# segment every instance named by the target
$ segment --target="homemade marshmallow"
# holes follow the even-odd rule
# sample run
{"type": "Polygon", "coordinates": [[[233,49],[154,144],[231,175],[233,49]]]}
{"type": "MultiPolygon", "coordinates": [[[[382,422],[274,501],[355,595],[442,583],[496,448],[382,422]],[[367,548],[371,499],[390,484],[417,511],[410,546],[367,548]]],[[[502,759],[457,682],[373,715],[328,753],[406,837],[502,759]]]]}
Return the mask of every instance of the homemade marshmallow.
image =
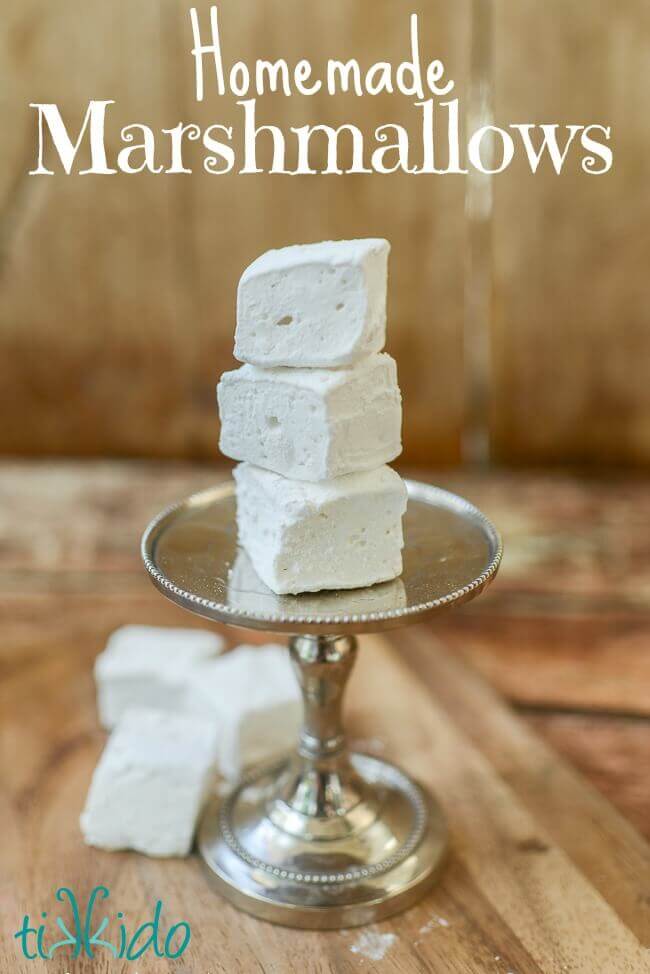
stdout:
{"type": "Polygon", "coordinates": [[[220,449],[227,457],[248,462],[298,480],[319,481],[381,466],[398,456],[401,451],[401,399],[394,360],[384,352],[370,356],[351,368],[337,370],[285,368],[262,369],[248,364],[234,371],[224,373],[217,389],[221,426],[220,449]]]}
{"type": "Polygon", "coordinates": [[[95,660],[95,677],[97,685],[99,718],[102,725],[108,729],[112,728],[127,710],[135,706],[178,712],[184,710],[184,694],[187,669],[199,661],[218,656],[225,643],[220,636],[205,630],[128,625],[117,630],[110,636],[105,649],[95,660]]]}
{"type": "Polygon", "coordinates": [[[216,660],[196,665],[189,676],[189,702],[193,713],[215,719],[218,725],[218,763],[221,774],[230,779],[236,779],[246,765],[270,758],[295,746],[302,716],[301,694],[285,647],[271,645],[256,647],[244,645],[216,660]]]}
{"type": "Polygon", "coordinates": [[[383,348],[385,342],[388,242],[381,239],[361,239],[292,246],[267,252],[254,261],[245,271],[239,283],[237,301],[237,323],[234,354],[241,361],[261,366],[330,367],[349,365],[383,348]]]}
{"type": "Polygon", "coordinates": [[[239,542],[247,552],[260,578],[276,594],[362,587],[395,578],[401,573],[403,539],[401,519],[406,509],[407,494],[405,485],[397,473],[387,466],[318,483],[289,480],[269,471],[244,463],[235,469],[239,542]]]}
{"type": "MultiPolygon", "coordinates": [[[[278,615],[304,616],[310,612],[308,601],[304,594],[277,595],[259,578],[246,551],[240,547],[228,575],[228,601],[236,610],[255,616],[262,616],[272,613],[278,615]]],[[[399,611],[407,605],[406,590],[400,577],[368,587],[355,592],[355,603],[363,613],[399,611]]],[[[341,615],[341,595],[335,590],[318,592],[318,613],[324,616],[341,615]]]]}
{"type": "Polygon", "coordinates": [[[206,797],[214,781],[217,732],[213,721],[190,716],[135,709],[123,717],[109,739],[94,773],[80,822],[82,833],[87,844],[110,850],[131,849],[153,856],[180,856],[189,853],[197,820],[206,797]]]}

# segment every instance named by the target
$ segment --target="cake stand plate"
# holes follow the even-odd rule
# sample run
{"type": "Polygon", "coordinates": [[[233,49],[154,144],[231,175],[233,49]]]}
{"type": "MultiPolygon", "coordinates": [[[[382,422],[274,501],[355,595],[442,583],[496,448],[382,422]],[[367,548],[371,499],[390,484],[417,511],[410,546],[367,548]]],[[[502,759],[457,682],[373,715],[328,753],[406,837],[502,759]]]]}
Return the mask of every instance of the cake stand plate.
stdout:
{"type": "Polygon", "coordinates": [[[244,552],[237,547],[234,488],[232,481],[201,492],[165,510],[147,527],[141,544],[144,563],[155,585],[171,600],[201,616],[240,627],[277,631],[290,635],[289,650],[303,694],[305,718],[295,754],[252,771],[226,796],[213,799],[206,808],[198,833],[199,851],[218,890],[235,905],[263,919],[290,926],[326,929],[371,923],[406,908],[423,894],[438,874],[447,844],[445,821],[436,800],[396,766],[366,755],[348,753],[341,717],[343,692],[357,652],[355,633],[381,630],[417,621],[478,595],[496,575],[503,551],[498,533],[488,519],[465,499],[433,486],[407,480],[409,498],[405,522],[404,571],[399,579],[362,589],[277,597],[259,580],[244,552]]]}

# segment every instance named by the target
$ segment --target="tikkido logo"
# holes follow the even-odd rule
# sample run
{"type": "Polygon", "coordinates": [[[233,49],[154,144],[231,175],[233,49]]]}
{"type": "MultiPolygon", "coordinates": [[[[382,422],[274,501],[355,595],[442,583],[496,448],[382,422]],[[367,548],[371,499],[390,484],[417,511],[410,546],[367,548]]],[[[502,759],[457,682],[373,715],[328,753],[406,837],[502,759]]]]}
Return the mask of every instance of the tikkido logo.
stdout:
{"type": "Polygon", "coordinates": [[[191,931],[188,921],[179,921],[168,927],[166,935],[161,931],[163,907],[161,899],[156,902],[152,919],[144,922],[130,934],[122,911],[116,911],[114,918],[109,915],[98,916],[98,901],[110,899],[110,890],[101,884],[91,890],[84,910],[80,909],[74,891],[64,886],[55,891],[56,900],[69,906],[69,916],[49,917],[48,912],[40,912],[41,923],[33,926],[29,914],[24,915],[21,927],[13,936],[19,943],[23,957],[29,960],[41,959],[48,960],[67,947],[72,960],[83,955],[92,959],[108,952],[113,958],[130,961],[135,960],[150,952],[158,958],[176,959],[182,955],[190,943],[191,931]],[[54,940],[58,933],[64,934],[62,939],[54,940]]]}

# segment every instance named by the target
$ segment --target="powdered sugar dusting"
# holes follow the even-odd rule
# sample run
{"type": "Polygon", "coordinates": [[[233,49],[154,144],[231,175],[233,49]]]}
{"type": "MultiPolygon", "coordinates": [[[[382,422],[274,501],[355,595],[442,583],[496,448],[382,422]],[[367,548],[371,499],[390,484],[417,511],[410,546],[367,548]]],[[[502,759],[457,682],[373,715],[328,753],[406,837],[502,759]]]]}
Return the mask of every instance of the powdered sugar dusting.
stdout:
{"type": "Polygon", "coordinates": [[[383,959],[389,949],[393,946],[397,939],[396,935],[392,933],[387,933],[383,934],[370,931],[364,931],[350,947],[351,952],[373,961],[379,961],[383,959]]]}
{"type": "Polygon", "coordinates": [[[420,928],[419,933],[421,934],[425,934],[429,932],[437,926],[447,928],[451,925],[448,920],[442,916],[434,915],[425,925],[420,928]]]}

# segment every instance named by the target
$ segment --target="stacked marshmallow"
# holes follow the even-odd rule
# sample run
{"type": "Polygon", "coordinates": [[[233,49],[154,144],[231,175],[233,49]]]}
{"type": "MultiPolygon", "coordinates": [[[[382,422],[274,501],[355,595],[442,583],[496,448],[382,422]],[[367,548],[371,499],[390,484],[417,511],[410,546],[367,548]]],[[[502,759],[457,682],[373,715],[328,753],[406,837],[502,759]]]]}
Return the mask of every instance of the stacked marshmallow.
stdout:
{"type": "Polygon", "coordinates": [[[387,464],[401,453],[401,398],[394,359],[381,352],[385,342],[388,242],[379,238],[295,246],[265,253],[245,270],[238,288],[235,357],[246,364],[222,376],[217,392],[221,424],[220,449],[225,455],[241,462],[235,470],[239,540],[263,582],[277,594],[361,587],[395,578],[402,572],[402,517],[406,508],[406,489],[400,477],[387,464]]]}

